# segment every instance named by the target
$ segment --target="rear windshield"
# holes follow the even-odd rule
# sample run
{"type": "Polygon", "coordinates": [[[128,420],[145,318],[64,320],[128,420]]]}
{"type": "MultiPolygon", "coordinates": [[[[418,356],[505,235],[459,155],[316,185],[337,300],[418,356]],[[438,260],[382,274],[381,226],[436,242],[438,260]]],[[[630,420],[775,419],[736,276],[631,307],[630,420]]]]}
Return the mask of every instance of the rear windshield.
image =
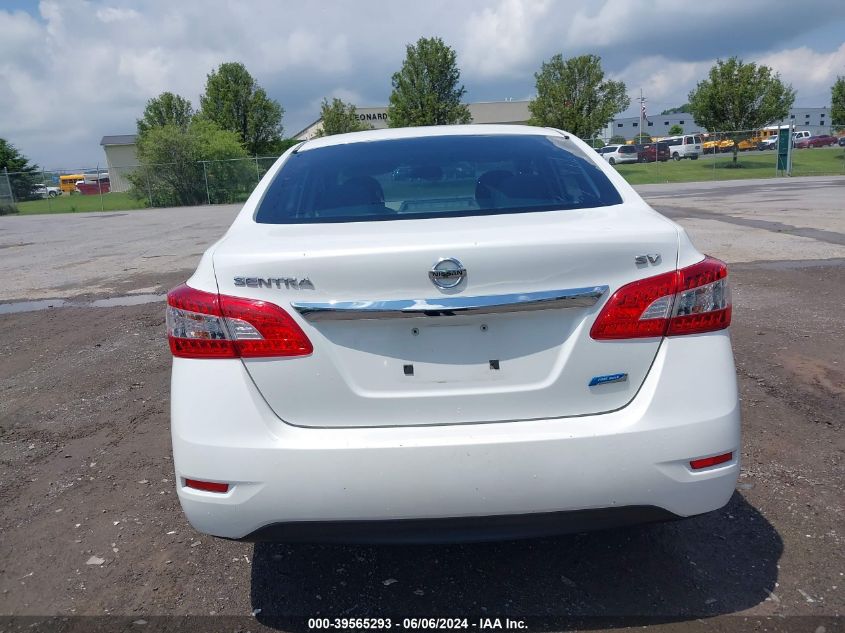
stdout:
{"type": "Polygon", "coordinates": [[[619,153],[636,153],[637,149],[637,147],[632,145],[628,145],[624,146],[619,147],[619,153]]]}
{"type": "Polygon", "coordinates": [[[515,213],[608,206],[621,203],[620,194],[597,166],[562,137],[535,135],[455,135],[341,144],[293,153],[275,176],[258,206],[255,219],[259,223],[281,224],[368,221],[515,213]]]}

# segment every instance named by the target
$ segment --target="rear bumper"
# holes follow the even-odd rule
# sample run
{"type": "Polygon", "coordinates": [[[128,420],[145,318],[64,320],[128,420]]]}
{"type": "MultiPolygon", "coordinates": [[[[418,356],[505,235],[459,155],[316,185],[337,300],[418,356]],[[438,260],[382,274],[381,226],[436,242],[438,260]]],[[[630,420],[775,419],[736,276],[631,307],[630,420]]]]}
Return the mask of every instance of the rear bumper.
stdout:
{"type": "Polygon", "coordinates": [[[507,540],[548,536],[633,525],[674,520],[680,517],[660,508],[645,506],[629,506],[627,507],[509,515],[423,519],[405,519],[370,521],[296,522],[270,524],[238,540],[250,541],[363,544],[388,544],[451,543],[507,540]]]}
{"type": "Polygon", "coordinates": [[[172,434],[178,494],[187,517],[198,530],[221,537],[313,541],[415,541],[421,527],[430,533],[424,540],[467,540],[537,535],[698,514],[722,507],[732,495],[739,470],[740,424],[735,375],[728,332],[666,339],[641,390],[627,407],[602,415],[502,423],[386,428],[300,428],[283,423],[269,409],[239,361],[174,359],[172,390],[172,434]],[[730,451],[734,452],[732,461],[702,471],[691,471],[689,460],[730,451]],[[223,494],[199,491],[183,486],[186,478],[230,483],[230,490],[223,494]]]}

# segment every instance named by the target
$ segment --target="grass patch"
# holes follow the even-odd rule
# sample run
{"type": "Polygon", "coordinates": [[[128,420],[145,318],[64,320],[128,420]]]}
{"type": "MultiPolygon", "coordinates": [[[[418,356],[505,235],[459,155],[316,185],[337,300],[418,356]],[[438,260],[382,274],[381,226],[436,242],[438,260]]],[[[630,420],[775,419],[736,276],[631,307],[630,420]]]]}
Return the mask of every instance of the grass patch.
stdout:
{"type": "Polygon", "coordinates": [[[840,175],[845,174],[845,148],[836,147],[832,148],[816,148],[795,150],[793,154],[793,175],[840,175]]]}
{"type": "MultiPolygon", "coordinates": [[[[724,154],[705,156],[695,160],[670,161],[663,163],[627,164],[615,166],[619,172],[631,185],[643,184],[765,178],[775,177],[776,155],[773,151],[762,152],[740,153],[737,168],[733,167],[732,154],[724,154]]],[[[794,150],[792,176],[813,175],[845,175],[845,152],[841,147],[794,150]]]]}
{"type": "Polygon", "coordinates": [[[64,194],[55,198],[21,202],[17,203],[20,215],[63,213],[74,213],[125,210],[138,209],[146,206],[143,200],[138,200],[132,197],[127,193],[110,192],[102,195],[102,201],[100,195],[64,194]]]}

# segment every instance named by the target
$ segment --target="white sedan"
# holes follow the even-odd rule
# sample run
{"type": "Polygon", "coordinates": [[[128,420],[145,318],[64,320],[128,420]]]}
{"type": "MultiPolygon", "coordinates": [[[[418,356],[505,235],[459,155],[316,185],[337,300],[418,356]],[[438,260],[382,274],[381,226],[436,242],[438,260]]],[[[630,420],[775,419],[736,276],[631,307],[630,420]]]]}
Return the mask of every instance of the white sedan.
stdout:
{"type": "Polygon", "coordinates": [[[392,542],[484,540],[543,535],[692,516],[724,507],[733,493],[740,466],[740,415],[730,336],[731,305],[726,264],[696,251],[682,228],[656,212],[589,146],[565,132],[537,127],[474,125],[368,131],[307,141],[286,152],[263,178],[224,237],[206,251],[194,276],[168,294],[167,327],[172,354],[172,437],[178,496],[189,521],[201,532],[237,540],[392,542]]]}

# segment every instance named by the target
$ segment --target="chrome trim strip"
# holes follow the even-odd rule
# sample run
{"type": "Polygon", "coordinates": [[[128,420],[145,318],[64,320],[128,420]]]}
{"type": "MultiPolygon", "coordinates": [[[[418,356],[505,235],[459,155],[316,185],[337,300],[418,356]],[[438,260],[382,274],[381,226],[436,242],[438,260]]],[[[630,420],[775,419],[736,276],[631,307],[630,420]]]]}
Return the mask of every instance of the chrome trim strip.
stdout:
{"type": "Polygon", "coordinates": [[[609,290],[607,285],[593,287],[511,294],[470,297],[445,297],[434,299],[421,299],[370,301],[292,302],[291,306],[305,318],[311,321],[326,320],[374,319],[397,318],[455,316],[465,314],[488,314],[565,308],[588,307],[593,305],[609,290]]]}

